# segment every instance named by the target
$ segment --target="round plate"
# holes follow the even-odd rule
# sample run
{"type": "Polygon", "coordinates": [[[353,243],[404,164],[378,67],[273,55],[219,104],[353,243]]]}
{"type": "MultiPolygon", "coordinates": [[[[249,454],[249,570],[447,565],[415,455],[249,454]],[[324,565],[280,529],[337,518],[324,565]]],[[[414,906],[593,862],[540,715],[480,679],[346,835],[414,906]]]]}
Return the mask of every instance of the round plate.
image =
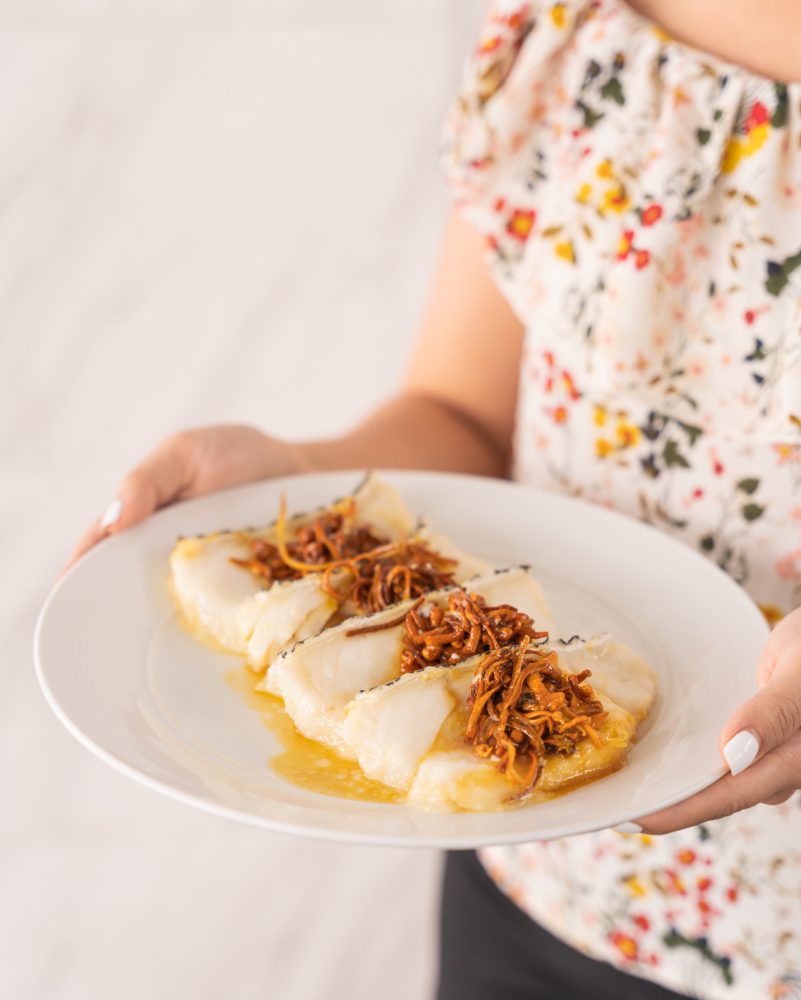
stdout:
{"type": "Polygon", "coordinates": [[[500,566],[527,563],[543,585],[562,637],[609,632],[644,656],[658,674],[658,699],[623,770],[548,802],[496,813],[436,813],[402,805],[373,803],[326,796],[289,784],[270,768],[269,759],[280,747],[259,716],[223,678],[238,659],[202,647],[179,627],[167,586],[167,556],[177,537],[273,520],[281,492],[287,491],[290,510],[307,510],[351,491],[362,473],[324,473],[262,482],[175,505],[95,548],[62,579],[45,604],[36,629],[35,656],[39,680],[52,709],[75,737],[107,763],[156,790],[210,812],[273,829],[347,841],[458,848],[550,838],[603,828],[672,804],[705,787],[724,773],[718,749],[718,731],[736,705],[753,691],[757,659],[769,631],[759,611],[741,588],[700,554],[636,520],[571,498],[499,480],[446,474],[395,472],[381,474],[400,491],[411,510],[427,517],[465,549],[500,566]]]}

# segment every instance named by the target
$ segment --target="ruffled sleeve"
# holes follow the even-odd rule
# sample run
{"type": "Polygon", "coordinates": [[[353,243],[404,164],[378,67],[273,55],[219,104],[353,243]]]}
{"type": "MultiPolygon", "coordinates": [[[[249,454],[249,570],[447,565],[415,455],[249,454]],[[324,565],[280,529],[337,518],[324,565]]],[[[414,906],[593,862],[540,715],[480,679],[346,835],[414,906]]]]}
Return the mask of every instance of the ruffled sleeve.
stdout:
{"type": "Polygon", "coordinates": [[[548,79],[554,62],[569,42],[587,2],[517,3],[499,1],[492,5],[476,46],[467,63],[460,92],[450,110],[444,130],[442,164],[447,185],[456,204],[464,208],[471,206],[475,210],[487,193],[498,185],[498,172],[508,172],[523,151],[524,141],[545,109],[537,106],[536,95],[548,79]]]}

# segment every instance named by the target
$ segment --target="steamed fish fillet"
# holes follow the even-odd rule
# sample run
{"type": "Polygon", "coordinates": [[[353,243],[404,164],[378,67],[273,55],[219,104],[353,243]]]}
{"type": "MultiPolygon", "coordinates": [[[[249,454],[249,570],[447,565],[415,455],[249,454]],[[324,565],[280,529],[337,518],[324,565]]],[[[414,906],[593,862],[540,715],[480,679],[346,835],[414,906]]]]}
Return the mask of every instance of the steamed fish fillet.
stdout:
{"type": "Polygon", "coordinates": [[[592,674],[587,683],[631,713],[638,722],[642,721],[650,711],[656,696],[656,675],[647,663],[629,647],[604,634],[585,640],[577,640],[567,643],[556,643],[550,646],[558,652],[560,665],[566,670],[577,674],[588,668],[592,674]]]}
{"type": "MultiPolygon", "coordinates": [[[[303,735],[333,747],[346,756],[353,757],[355,753],[344,739],[342,731],[345,718],[345,705],[361,691],[378,686],[400,676],[404,629],[402,622],[394,627],[359,635],[347,636],[349,630],[383,624],[400,618],[415,602],[409,601],[369,616],[347,620],[315,637],[297,645],[276,660],[260,683],[259,688],[283,697],[286,710],[297,728],[303,735]]],[[[508,604],[528,614],[539,628],[547,631],[550,617],[541,589],[524,567],[494,571],[466,582],[465,589],[483,596],[489,605],[508,604]]],[[[454,587],[427,594],[426,602],[445,607],[454,587]]]]}
{"type": "Polygon", "coordinates": [[[481,654],[454,666],[432,666],[416,672],[403,675],[390,682],[359,693],[345,708],[342,735],[348,749],[366,775],[391,787],[404,790],[409,788],[422,761],[433,745],[446,720],[452,713],[467,716],[466,703],[475,668],[485,654],[481,654]]]}
{"type": "MultiPolygon", "coordinates": [[[[346,707],[342,738],[366,775],[407,793],[407,800],[428,808],[448,810],[497,810],[515,791],[493,762],[479,759],[465,742],[468,694],[475,669],[485,653],[452,667],[430,667],[361,693],[346,707]]],[[[572,756],[555,755],[547,759],[537,788],[542,792],[555,792],[613,771],[621,765],[634,738],[638,723],[651,707],[655,694],[652,672],[645,662],[624,645],[604,637],[583,644],[598,670],[586,682],[595,689],[608,715],[598,730],[605,741],[600,749],[586,739],[572,756]],[[610,692],[631,683],[636,690],[650,690],[648,697],[639,694],[631,703],[637,711],[636,715],[619,704],[610,692]]],[[[560,649],[560,665],[567,670],[573,669],[563,659],[560,649]]],[[[575,662],[577,650],[571,650],[575,662]]],[[[585,662],[577,670],[590,665],[585,662]]]]}
{"type": "MultiPolygon", "coordinates": [[[[250,558],[249,541],[255,537],[275,542],[275,532],[272,526],[259,531],[243,532],[222,532],[202,537],[182,539],[176,544],[169,558],[173,593],[185,620],[197,638],[211,646],[245,656],[252,669],[259,670],[272,661],[279,652],[296,641],[316,634],[321,631],[337,607],[335,600],[322,589],[319,575],[311,574],[299,579],[278,583],[267,589],[245,568],[231,563],[232,558],[246,560],[250,558]]],[[[395,489],[371,474],[354,493],[357,523],[368,524],[378,536],[396,539],[406,537],[414,528],[414,520],[395,489]]],[[[290,530],[308,521],[310,515],[299,515],[289,522],[290,530]]]]}
{"type": "MultiPolygon", "coordinates": [[[[443,740],[441,748],[437,748],[422,759],[407,794],[407,801],[429,809],[477,811],[499,809],[514,797],[514,788],[498,770],[494,762],[478,758],[462,738],[461,743],[456,740],[443,740]]],[[[560,792],[615,771],[623,764],[636,734],[637,723],[633,716],[599,692],[599,699],[608,715],[597,729],[604,743],[598,748],[588,739],[581,742],[571,756],[556,754],[546,757],[537,787],[538,792],[546,794],[560,792]]]]}

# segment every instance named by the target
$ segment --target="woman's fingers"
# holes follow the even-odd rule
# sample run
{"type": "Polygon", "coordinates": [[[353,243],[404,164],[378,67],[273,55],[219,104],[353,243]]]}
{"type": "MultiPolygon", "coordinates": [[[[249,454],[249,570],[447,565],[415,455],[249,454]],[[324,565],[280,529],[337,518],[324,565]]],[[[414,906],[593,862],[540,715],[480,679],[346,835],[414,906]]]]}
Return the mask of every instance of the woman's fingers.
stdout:
{"type": "Polygon", "coordinates": [[[76,562],[99,541],[105,536],[105,531],[101,526],[99,519],[88,528],[81,537],[71,553],[66,563],[59,574],[59,578],[76,562]]]}
{"type": "Polygon", "coordinates": [[[637,823],[648,833],[666,833],[723,817],[760,803],[780,804],[801,787],[801,609],[797,609],[780,622],[770,635],[759,664],[758,675],[760,690],[736,709],[724,727],[720,739],[721,752],[729,767],[730,773],[705,790],[674,806],[641,819],[637,823]]]}
{"type": "Polygon", "coordinates": [[[106,509],[102,521],[108,535],[127,528],[143,520],[158,509],[178,499],[184,491],[190,488],[195,474],[192,459],[189,435],[178,434],[164,440],[137,466],[126,475],[120,483],[115,497],[106,509]]]}
{"type": "Polygon", "coordinates": [[[763,756],[747,770],[737,775],[728,774],[706,789],[676,805],[636,820],[645,833],[664,834],[727,816],[760,803],[777,804],[786,800],[801,784],[801,733],[797,732],[789,740],[763,756]]]}
{"type": "Polygon", "coordinates": [[[758,672],[764,680],[761,690],[737,708],[726,724],[721,735],[721,751],[733,774],[737,775],[775,748],[780,747],[801,729],[801,631],[797,611],[778,626],[768,640],[758,672]]]}

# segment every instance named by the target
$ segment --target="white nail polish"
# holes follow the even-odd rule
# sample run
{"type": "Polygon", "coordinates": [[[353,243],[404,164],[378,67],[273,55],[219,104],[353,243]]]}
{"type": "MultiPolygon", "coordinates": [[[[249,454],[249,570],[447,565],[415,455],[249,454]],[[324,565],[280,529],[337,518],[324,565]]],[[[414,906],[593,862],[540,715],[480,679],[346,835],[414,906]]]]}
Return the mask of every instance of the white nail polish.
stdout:
{"type": "Polygon", "coordinates": [[[639,834],[643,832],[643,828],[637,823],[633,821],[626,821],[612,828],[617,832],[627,834],[639,834]]]}
{"type": "Polygon", "coordinates": [[[102,516],[100,522],[100,527],[105,530],[114,525],[119,519],[121,515],[123,507],[123,503],[119,498],[115,498],[108,506],[102,516]]]}
{"type": "Polygon", "coordinates": [[[759,741],[749,730],[742,730],[733,736],[724,746],[723,753],[733,776],[745,771],[755,760],[759,750],[759,741]]]}

